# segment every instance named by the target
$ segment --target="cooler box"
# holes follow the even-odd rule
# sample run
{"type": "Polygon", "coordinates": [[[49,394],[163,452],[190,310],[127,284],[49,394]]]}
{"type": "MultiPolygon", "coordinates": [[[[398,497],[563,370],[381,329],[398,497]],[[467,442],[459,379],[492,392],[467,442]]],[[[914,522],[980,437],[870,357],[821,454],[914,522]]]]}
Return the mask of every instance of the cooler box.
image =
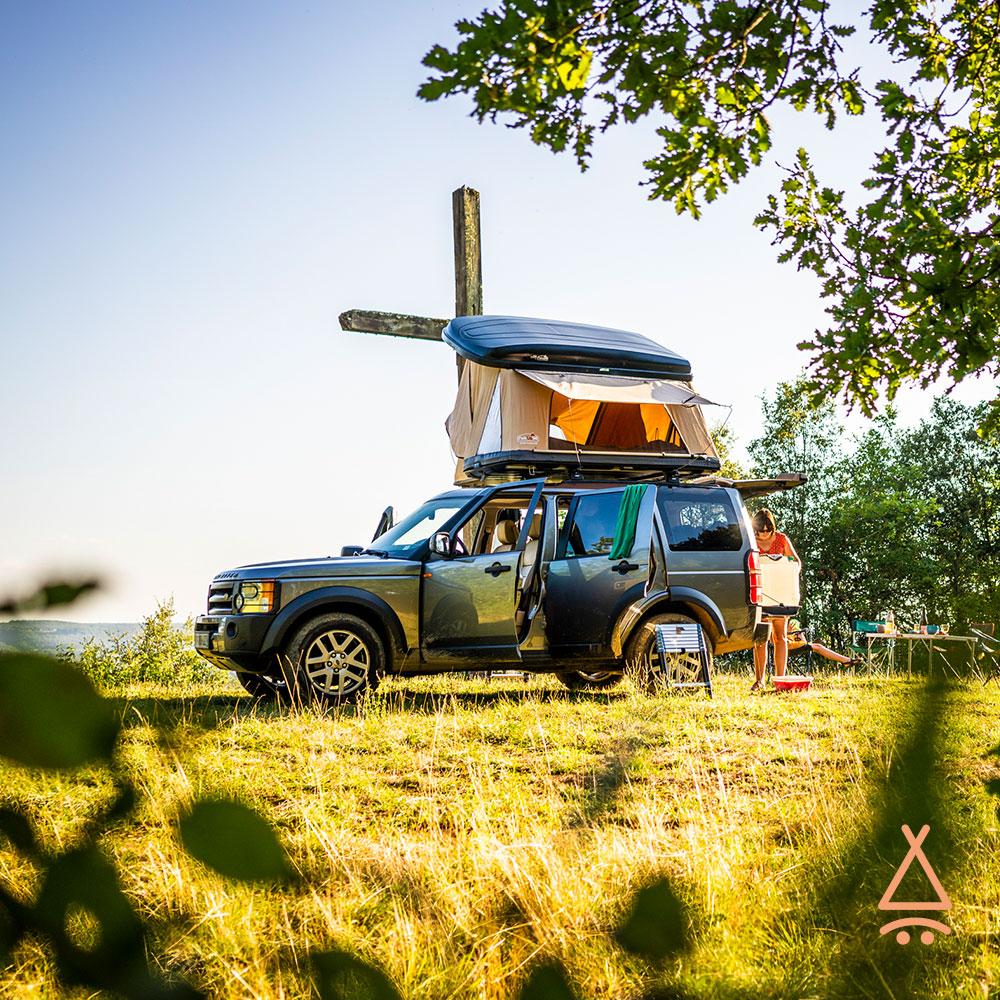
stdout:
{"type": "Polygon", "coordinates": [[[798,561],[787,556],[775,556],[760,554],[761,587],[763,599],[763,612],[768,615],[779,616],[790,616],[798,613],[800,606],[800,575],[801,565],[798,561]]]}

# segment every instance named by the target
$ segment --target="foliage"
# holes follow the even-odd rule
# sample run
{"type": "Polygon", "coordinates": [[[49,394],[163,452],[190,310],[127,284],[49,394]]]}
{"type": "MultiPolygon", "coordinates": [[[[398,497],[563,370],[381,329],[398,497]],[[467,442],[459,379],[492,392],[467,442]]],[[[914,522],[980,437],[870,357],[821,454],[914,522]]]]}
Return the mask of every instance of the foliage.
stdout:
{"type": "MultiPolygon", "coordinates": [[[[123,721],[75,664],[32,654],[0,654],[0,755],[24,767],[73,771],[92,764],[109,772],[114,796],[71,838],[52,854],[43,848],[24,809],[8,806],[0,810],[0,833],[37,871],[34,898],[26,902],[0,881],[0,966],[9,963],[18,944],[32,937],[42,938],[52,951],[61,983],[112,992],[129,1000],[184,1000],[205,995],[188,982],[162,977],[150,964],[148,927],[121,888],[115,866],[98,845],[101,835],[136,811],[140,798],[118,751],[123,721]]],[[[276,885],[291,882],[293,873],[282,844],[267,820],[249,806],[231,797],[199,796],[177,820],[177,839],[188,853],[217,874],[236,881],[276,885]]],[[[167,601],[146,618],[134,642],[118,636],[109,648],[85,645],[89,673],[112,679],[147,680],[165,670],[174,682],[179,658],[187,652],[185,634],[172,625],[173,601],[167,601]],[[119,669],[109,662],[116,654],[123,658],[119,669]]],[[[676,951],[680,902],[664,878],[639,892],[626,922],[617,933],[628,950],[657,957],[676,951]]],[[[314,950],[310,956],[316,994],[323,1000],[369,997],[373,1000],[401,1000],[397,989],[383,971],[340,949],[314,950]]],[[[536,962],[521,990],[524,1000],[542,996],[574,998],[565,971],[557,961],[536,962]]]]}
{"type": "Polygon", "coordinates": [[[727,423],[710,427],[710,434],[721,463],[719,472],[720,476],[734,480],[747,478],[747,471],[734,453],[735,437],[732,426],[727,423]]]}
{"type": "Polygon", "coordinates": [[[76,661],[88,677],[102,686],[111,686],[147,681],[163,684],[187,685],[213,676],[215,669],[196,653],[192,646],[193,622],[189,619],[182,628],[175,625],[173,598],[158,602],[154,611],[143,618],[139,631],[133,635],[122,632],[101,640],[92,637],[86,640],[79,652],[68,650],[65,654],[66,658],[76,661]]]}
{"type": "MultiPolygon", "coordinates": [[[[882,391],[891,399],[905,378],[929,385],[943,375],[955,383],[975,373],[1000,373],[1000,184],[996,170],[1000,149],[1000,6],[993,0],[955,0],[939,5],[920,0],[874,0],[858,25],[829,24],[830,0],[704,0],[695,4],[671,0],[504,0],[475,19],[458,21],[459,40],[452,49],[435,44],[423,61],[434,72],[418,91],[427,101],[462,93],[471,95],[478,120],[504,118],[556,153],[570,148],[584,169],[597,131],[653,116],[663,148],[645,162],[651,198],[671,200],[677,211],[694,215],[763,161],[772,145],[771,109],[781,105],[817,113],[834,129],[841,115],[879,114],[888,142],[875,156],[859,205],[849,206],[845,193],[823,186],[805,148],[755,224],[774,233],[780,259],[816,273],[829,306],[830,326],[799,346],[812,352],[808,391],[815,401],[841,395],[870,415],[882,391]],[[845,70],[840,40],[861,26],[898,67],[897,78],[864,83],[858,69],[845,70]]],[[[1000,399],[983,424],[1000,426],[1000,399]]]]}
{"type": "Polygon", "coordinates": [[[846,641],[850,616],[872,617],[891,607],[902,624],[915,623],[925,608],[933,620],[961,627],[971,621],[1000,621],[1000,599],[995,582],[1000,578],[1000,441],[976,434],[986,408],[966,406],[946,397],[935,401],[929,415],[913,429],[901,430],[891,409],[851,441],[847,439],[830,405],[815,410],[808,407],[805,387],[800,383],[780,385],[773,396],[764,399],[764,432],[749,448],[755,476],[791,469],[808,473],[807,486],[760,500],[775,512],[781,528],[787,531],[804,562],[803,587],[805,618],[818,636],[831,636],[838,644],[846,641]]]}

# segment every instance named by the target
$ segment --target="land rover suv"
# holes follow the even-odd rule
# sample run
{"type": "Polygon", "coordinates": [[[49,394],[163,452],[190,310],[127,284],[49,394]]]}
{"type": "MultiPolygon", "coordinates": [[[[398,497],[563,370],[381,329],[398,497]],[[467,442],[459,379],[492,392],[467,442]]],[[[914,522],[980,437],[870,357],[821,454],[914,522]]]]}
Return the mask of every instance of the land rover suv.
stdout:
{"type": "Polygon", "coordinates": [[[618,682],[628,662],[656,669],[654,626],[665,621],[700,623],[711,655],[748,648],[762,632],[757,554],[743,496],[799,485],[794,476],[753,483],[659,481],[649,483],[520,481],[479,488],[456,488],[438,495],[396,524],[388,511],[368,548],[349,547],[342,556],[250,565],[217,574],[209,589],[207,614],[196,618],[195,644],[200,654],[222,669],[233,670],[250,693],[264,698],[284,692],[336,702],[352,700],[377,686],[381,677],[515,667],[525,671],[554,672],[568,687],[605,687],[618,682]],[[635,537],[615,540],[624,493],[629,487],[635,537]]]}

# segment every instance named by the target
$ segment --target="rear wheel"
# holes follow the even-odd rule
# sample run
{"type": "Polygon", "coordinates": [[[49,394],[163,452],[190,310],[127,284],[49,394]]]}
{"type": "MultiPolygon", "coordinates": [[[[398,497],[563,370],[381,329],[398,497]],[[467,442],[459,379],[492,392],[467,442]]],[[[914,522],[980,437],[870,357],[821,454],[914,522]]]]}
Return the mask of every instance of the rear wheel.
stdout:
{"type": "Polygon", "coordinates": [[[385,650],[380,636],[365,620],[349,614],[331,613],[316,617],[299,628],[285,645],[283,664],[293,699],[316,700],[331,704],[351,703],[365,693],[376,689],[385,666],[385,650]]]}
{"type": "Polygon", "coordinates": [[[580,671],[567,671],[556,674],[558,678],[569,690],[599,690],[611,688],[620,682],[623,676],[621,672],[611,671],[584,672],[580,671]]]}
{"type": "MultiPolygon", "coordinates": [[[[699,624],[692,617],[678,613],[665,613],[651,617],[638,626],[629,639],[626,651],[627,668],[632,671],[640,686],[652,692],[666,686],[668,675],[675,680],[689,683],[701,680],[702,666],[701,658],[697,652],[690,652],[671,654],[667,663],[663,663],[656,644],[655,626],[665,624],[699,624]]],[[[707,667],[711,673],[714,658],[710,642],[706,634],[707,667]]]]}

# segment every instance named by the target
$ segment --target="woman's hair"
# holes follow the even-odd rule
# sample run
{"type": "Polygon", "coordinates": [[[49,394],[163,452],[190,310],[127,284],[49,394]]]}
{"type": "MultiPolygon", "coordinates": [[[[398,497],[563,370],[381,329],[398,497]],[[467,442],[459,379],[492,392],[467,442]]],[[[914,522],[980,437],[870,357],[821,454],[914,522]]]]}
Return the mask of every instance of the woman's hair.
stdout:
{"type": "Polygon", "coordinates": [[[776,522],[773,513],[767,508],[762,508],[753,516],[753,526],[756,531],[776,531],[776,522]]]}

